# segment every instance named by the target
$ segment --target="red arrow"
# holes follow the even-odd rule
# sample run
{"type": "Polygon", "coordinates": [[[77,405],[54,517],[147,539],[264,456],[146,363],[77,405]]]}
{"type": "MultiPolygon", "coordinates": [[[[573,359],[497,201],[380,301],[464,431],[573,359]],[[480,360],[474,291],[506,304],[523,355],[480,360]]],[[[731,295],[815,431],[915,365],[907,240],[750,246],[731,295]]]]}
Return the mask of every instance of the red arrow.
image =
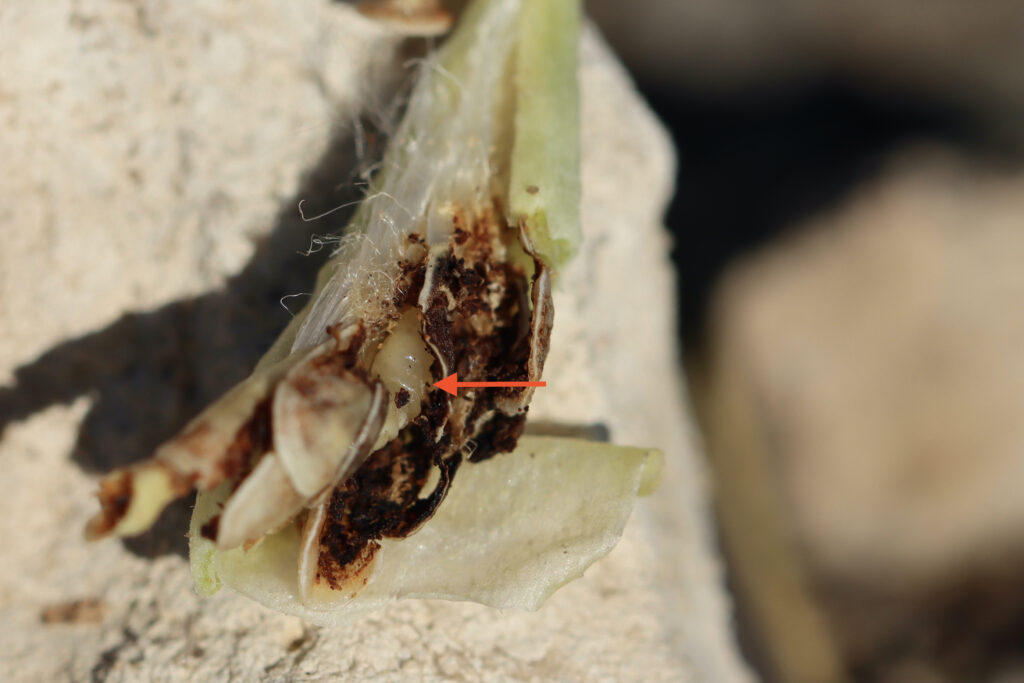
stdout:
{"type": "Polygon", "coordinates": [[[506,387],[546,387],[546,381],[513,381],[503,382],[483,381],[473,382],[475,381],[459,382],[457,372],[455,372],[432,385],[456,397],[459,388],[483,388],[506,387]]]}

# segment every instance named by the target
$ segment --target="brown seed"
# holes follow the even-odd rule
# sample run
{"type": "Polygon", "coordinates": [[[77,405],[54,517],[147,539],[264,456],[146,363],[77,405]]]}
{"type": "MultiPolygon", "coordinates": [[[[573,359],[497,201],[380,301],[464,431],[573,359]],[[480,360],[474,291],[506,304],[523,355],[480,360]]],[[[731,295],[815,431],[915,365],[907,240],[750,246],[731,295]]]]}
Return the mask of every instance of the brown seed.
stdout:
{"type": "Polygon", "coordinates": [[[365,16],[384,23],[405,34],[423,36],[441,35],[451,28],[453,17],[442,8],[438,0],[362,0],[357,6],[358,11],[365,16]]]}

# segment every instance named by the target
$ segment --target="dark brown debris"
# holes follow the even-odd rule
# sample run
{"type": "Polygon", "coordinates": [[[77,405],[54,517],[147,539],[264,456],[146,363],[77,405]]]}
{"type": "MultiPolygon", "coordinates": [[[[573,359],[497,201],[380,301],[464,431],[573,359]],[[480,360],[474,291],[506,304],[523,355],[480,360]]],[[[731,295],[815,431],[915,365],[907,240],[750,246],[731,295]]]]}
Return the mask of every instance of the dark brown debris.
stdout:
{"type": "Polygon", "coordinates": [[[395,404],[396,408],[401,408],[407,405],[411,398],[411,394],[407,389],[403,388],[396,393],[395,398],[395,404]]]}
{"type": "Polygon", "coordinates": [[[63,624],[97,624],[102,622],[106,616],[108,608],[105,602],[98,598],[83,598],[49,605],[43,608],[40,613],[40,621],[44,624],[50,625],[63,624]]]}

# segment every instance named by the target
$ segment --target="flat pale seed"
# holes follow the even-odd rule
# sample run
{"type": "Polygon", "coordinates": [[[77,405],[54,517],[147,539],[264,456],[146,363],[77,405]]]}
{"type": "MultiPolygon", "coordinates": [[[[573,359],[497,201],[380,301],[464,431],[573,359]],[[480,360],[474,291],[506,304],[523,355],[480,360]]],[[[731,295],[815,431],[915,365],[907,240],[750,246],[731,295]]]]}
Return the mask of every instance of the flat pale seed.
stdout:
{"type": "Polygon", "coordinates": [[[233,493],[226,504],[219,523],[216,542],[219,549],[231,549],[261,538],[267,533],[279,528],[302,510],[308,498],[295,490],[290,479],[275,454],[271,452],[264,456],[250,474],[233,493]]]}
{"type": "Polygon", "coordinates": [[[278,386],[274,395],[272,409],[274,447],[281,464],[297,491],[307,497],[312,497],[333,481],[339,469],[349,469],[344,465],[356,455],[353,444],[370,411],[374,391],[365,381],[348,372],[339,373],[330,365],[324,365],[325,352],[316,352],[293,368],[278,386]]]}

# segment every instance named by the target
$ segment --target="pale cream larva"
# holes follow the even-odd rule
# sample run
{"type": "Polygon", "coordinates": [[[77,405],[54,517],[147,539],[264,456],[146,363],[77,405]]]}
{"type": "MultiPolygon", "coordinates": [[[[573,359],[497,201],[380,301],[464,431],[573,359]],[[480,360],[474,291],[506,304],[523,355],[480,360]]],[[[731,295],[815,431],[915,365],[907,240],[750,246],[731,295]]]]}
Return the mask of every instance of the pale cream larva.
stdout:
{"type": "Polygon", "coordinates": [[[245,381],[203,412],[149,461],[105,477],[100,489],[101,511],[87,527],[91,536],[137,534],[148,527],[167,503],[194,488],[200,490],[191,528],[192,569],[198,590],[208,595],[224,583],[278,609],[325,623],[324,612],[348,605],[350,613],[402,596],[445,597],[532,608],[614,545],[636,496],[650,489],[659,460],[649,451],[557,439],[520,439],[533,389],[468,390],[453,398],[432,385],[454,371],[464,380],[537,380],[542,374],[553,317],[550,282],[578,245],[579,158],[576,53],[580,8],[577,0],[475,0],[443,47],[423,65],[404,118],[339,249],[318,277],[317,293],[245,381]]]}

